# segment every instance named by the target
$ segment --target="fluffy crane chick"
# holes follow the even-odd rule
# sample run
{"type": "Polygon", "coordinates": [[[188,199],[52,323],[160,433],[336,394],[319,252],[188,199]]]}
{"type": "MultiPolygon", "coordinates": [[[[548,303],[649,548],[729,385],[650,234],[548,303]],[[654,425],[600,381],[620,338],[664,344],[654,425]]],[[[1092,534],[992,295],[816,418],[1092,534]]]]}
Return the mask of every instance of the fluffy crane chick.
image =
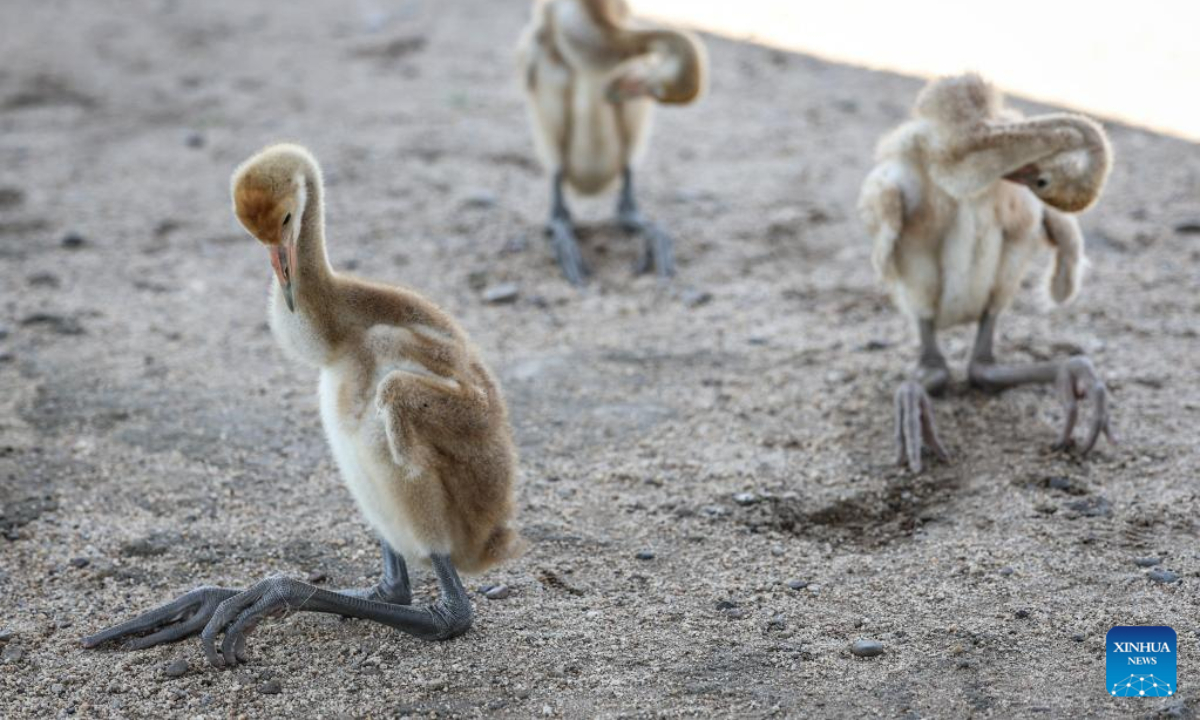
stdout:
{"type": "Polygon", "coordinates": [[[900,461],[920,473],[925,446],[944,459],[946,454],[937,434],[930,397],[943,391],[949,380],[948,366],[936,343],[937,329],[976,321],[978,331],[968,371],[971,385],[994,391],[1025,383],[1055,383],[1067,413],[1056,447],[1071,448],[1081,400],[1092,407],[1082,454],[1092,449],[1102,431],[1112,441],[1106,388],[1086,356],[1020,366],[997,364],[992,347],[996,318],[1010,304],[1031,261],[1046,247],[1054,252],[1048,275],[1049,293],[1058,304],[1071,300],[1079,290],[1084,261],[1084,240],[1074,215],[1097,201],[1109,174],[1112,153],[1104,130],[1090,118],[1060,112],[1027,119],[1005,106],[999,92],[978,76],[971,74],[932,81],[918,96],[913,118],[883,138],[877,151],[877,164],[863,184],[858,208],[874,242],[872,262],[900,310],[912,320],[920,337],[921,355],[914,377],[902,385],[896,394],[896,433],[900,461]]]}
{"type": "Polygon", "coordinates": [[[580,253],[572,219],[566,204],[564,186],[585,197],[600,194],[621,180],[617,219],[624,230],[642,237],[642,248],[634,271],[641,273],[655,269],[662,278],[674,273],[672,238],[640,213],[634,198],[632,165],[645,147],[655,104],[688,104],[698,99],[706,85],[707,65],[705,50],[697,38],[689,33],[641,24],[632,18],[625,0],[535,0],[532,20],[519,41],[518,56],[538,152],[552,175],[552,208],[547,230],[563,273],[573,285],[584,284],[588,271],[580,253]]]}
{"type": "Polygon", "coordinates": [[[341,474],[364,516],[381,539],[384,563],[382,579],[372,588],[330,591],[279,575],[243,591],[203,586],[166,605],[85,639],[86,648],[120,638],[133,638],[132,647],[146,647],[198,634],[211,663],[230,666],[244,659],[244,637],[265,615],[282,610],[308,610],[372,620],[425,639],[447,639],[465,632],[472,623],[471,604],[456,571],[480,572],[514,555],[520,540],[510,526],[516,457],[505,404],[493,376],[453,319],[413,290],[362,281],[333,271],[326,256],[322,177],[317,162],[305,148],[287,144],[268,147],[239,166],[232,177],[233,208],[242,226],[265,247],[275,274],[268,314],[274,335],[290,359],[319,369],[320,409],[324,430],[341,474]],[[430,566],[439,581],[440,597],[432,606],[412,607],[407,565],[430,566]]]}

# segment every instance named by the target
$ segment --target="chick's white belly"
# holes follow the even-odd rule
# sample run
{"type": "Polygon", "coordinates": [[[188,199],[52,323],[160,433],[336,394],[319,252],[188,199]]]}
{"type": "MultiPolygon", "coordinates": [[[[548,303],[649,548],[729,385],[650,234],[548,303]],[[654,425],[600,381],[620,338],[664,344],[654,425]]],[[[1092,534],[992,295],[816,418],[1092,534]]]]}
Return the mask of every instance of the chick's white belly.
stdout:
{"type": "Polygon", "coordinates": [[[601,86],[581,82],[577,85],[567,150],[567,178],[573,188],[586,195],[598,193],[606,189],[619,175],[626,161],[624,144],[618,126],[614,105],[603,98],[601,86]]]}
{"type": "Polygon", "coordinates": [[[398,483],[409,481],[407,475],[416,469],[399,467],[392,458],[387,446],[382,422],[372,408],[365,413],[361,422],[341,417],[338,412],[337,400],[340,381],[336,370],[322,369],[320,383],[320,403],[322,422],[334,459],[343,480],[370,526],[398,553],[411,561],[429,557],[430,547],[414,534],[398,483]]]}

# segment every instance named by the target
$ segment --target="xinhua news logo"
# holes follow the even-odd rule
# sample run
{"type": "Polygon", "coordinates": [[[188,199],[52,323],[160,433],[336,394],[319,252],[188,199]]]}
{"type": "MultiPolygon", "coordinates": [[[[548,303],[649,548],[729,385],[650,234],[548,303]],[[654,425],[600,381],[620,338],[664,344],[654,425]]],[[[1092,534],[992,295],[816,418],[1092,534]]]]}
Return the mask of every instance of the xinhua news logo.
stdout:
{"type": "Polygon", "coordinates": [[[1111,696],[1124,697],[1165,697],[1174,695],[1177,690],[1177,634],[1172,628],[1164,626],[1115,626],[1106,635],[1106,675],[1107,691],[1111,696]]]}

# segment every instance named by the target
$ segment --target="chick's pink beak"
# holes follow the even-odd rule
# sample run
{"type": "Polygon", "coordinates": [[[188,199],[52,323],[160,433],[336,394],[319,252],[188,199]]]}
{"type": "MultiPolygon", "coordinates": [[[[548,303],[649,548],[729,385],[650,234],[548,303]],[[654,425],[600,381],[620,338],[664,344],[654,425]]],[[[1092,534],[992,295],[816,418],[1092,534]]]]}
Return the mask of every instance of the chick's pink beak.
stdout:
{"type": "Polygon", "coordinates": [[[283,241],[269,249],[271,263],[280,284],[280,287],[289,310],[294,312],[293,282],[296,263],[296,249],[295,242],[283,241]]]}
{"type": "Polygon", "coordinates": [[[1004,176],[1004,179],[1013,182],[1028,186],[1033,187],[1039,175],[1040,171],[1037,165],[1030,163],[1004,176]]]}

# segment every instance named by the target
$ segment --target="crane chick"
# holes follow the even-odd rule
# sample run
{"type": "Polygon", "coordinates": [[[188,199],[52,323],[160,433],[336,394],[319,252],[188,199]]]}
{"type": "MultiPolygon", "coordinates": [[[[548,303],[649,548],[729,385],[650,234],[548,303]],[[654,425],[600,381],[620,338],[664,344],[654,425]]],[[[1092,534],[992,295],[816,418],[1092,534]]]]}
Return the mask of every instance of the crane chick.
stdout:
{"type": "Polygon", "coordinates": [[[564,193],[564,185],[584,196],[600,194],[621,179],[617,218],[622,228],[641,237],[643,243],[634,271],[641,273],[654,268],[662,278],[674,274],[672,237],[641,215],[634,197],[632,165],[645,147],[655,103],[686,104],[697,100],[706,85],[707,64],[704,46],[691,33],[640,24],[632,19],[625,0],[535,0],[532,20],[519,42],[518,56],[538,152],[552,175],[552,207],[547,229],[560,267],[571,284],[584,284],[587,274],[564,193]]]}
{"type": "Polygon", "coordinates": [[[1084,239],[1074,215],[1097,201],[1110,171],[1112,152],[1102,127],[1080,115],[1054,113],[1027,119],[1005,106],[999,91],[975,74],[932,81],[918,96],[913,118],[883,138],[877,152],[877,164],[863,184],[858,208],[873,240],[872,263],[901,311],[912,319],[920,338],[921,354],[914,377],[900,386],[894,402],[899,461],[920,473],[925,445],[943,460],[947,455],[938,437],[929,396],[939,394],[949,382],[949,369],[936,341],[937,329],[970,322],[979,324],[967,375],[972,386],[995,391],[1025,383],[1056,383],[1067,415],[1056,448],[1071,448],[1081,399],[1093,410],[1081,454],[1091,451],[1102,431],[1112,442],[1107,392],[1092,363],[1084,356],[1020,366],[997,364],[992,348],[996,318],[1011,302],[1032,259],[1044,247],[1054,250],[1048,279],[1050,296],[1058,303],[1069,302],[1079,290],[1084,263],[1084,239]]]}
{"type": "Polygon", "coordinates": [[[506,408],[497,383],[455,320],[413,290],[362,281],[333,271],[326,255],[322,176],[315,158],[299,145],[271,145],[239,166],[231,179],[235,214],[246,230],[266,247],[277,281],[273,283],[268,317],[275,337],[291,359],[319,369],[320,417],[340,473],[363,514],[380,538],[384,557],[383,577],[373,588],[330,591],[278,575],[244,590],[201,586],[168,604],[83,640],[86,647],[128,637],[138,649],[199,634],[211,664],[231,666],[244,659],[244,637],[265,615],[286,609],[316,611],[372,620],[424,639],[446,639],[464,633],[472,623],[471,605],[456,570],[480,572],[515,554],[520,538],[509,526],[516,459],[506,408]],[[407,565],[413,563],[431,567],[439,582],[440,598],[428,607],[412,607],[407,565]]]}

